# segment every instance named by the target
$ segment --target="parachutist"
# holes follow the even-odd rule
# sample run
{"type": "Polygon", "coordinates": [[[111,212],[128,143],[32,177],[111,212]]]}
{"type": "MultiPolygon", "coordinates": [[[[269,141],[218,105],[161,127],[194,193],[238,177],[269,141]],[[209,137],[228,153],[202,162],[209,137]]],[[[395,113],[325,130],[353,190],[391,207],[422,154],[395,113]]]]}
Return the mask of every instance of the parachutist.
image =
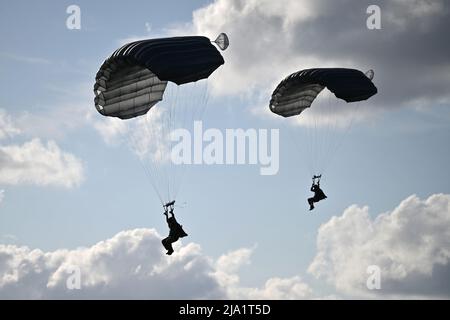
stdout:
{"type": "MultiPolygon", "coordinates": [[[[329,163],[337,151],[340,144],[338,136],[344,137],[338,134],[337,125],[340,121],[336,118],[330,122],[322,117],[326,114],[331,115],[331,110],[337,110],[342,103],[361,103],[378,93],[378,89],[372,81],[374,77],[374,71],[370,70],[364,74],[361,70],[346,68],[313,68],[300,70],[289,75],[279,83],[273,92],[269,104],[270,111],[285,118],[294,117],[306,118],[307,123],[310,117],[315,128],[306,135],[312,137],[309,142],[309,153],[308,157],[310,169],[325,168],[329,163]],[[320,104],[324,106],[328,104],[329,111],[320,110],[320,104]],[[326,97],[331,97],[328,102],[324,101],[326,97]],[[319,108],[317,113],[314,112],[315,108],[319,108]]],[[[311,190],[315,195],[308,199],[310,210],[314,210],[314,203],[327,198],[320,188],[320,181],[321,175],[314,175],[311,190]]],[[[344,126],[349,130],[353,120],[351,116],[344,126]]]]}
{"type": "Polygon", "coordinates": [[[310,191],[314,192],[314,196],[310,198],[308,198],[308,202],[310,206],[310,211],[314,209],[314,203],[326,199],[327,197],[321,189],[320,187],[320,183],[321,175],[314,175],[312,179],[313,180],[312,185],[310,191]]]}
{"type": "Polygon", "coordinates": [[[164,213],[163,213],[166,217],[166,221],[170,229],[168,237],[162,240],[162,244],[167,251],[166,254],[171,255],[174,251],[171,243],[177,242],[180,238],[188,236],[185,232],[180,224],[176,221],[174,213],[174,201],[168,205],[164,205],[164,213]],[[169,214],[171,215],[169,218],[169,214]]]}

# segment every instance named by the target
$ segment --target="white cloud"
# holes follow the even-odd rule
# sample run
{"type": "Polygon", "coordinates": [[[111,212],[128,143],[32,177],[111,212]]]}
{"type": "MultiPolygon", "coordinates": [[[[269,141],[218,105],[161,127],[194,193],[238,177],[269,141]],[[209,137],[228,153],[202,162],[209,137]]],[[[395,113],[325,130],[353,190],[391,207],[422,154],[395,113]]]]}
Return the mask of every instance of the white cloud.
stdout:
{"type": "Polygon", "coordinates": [[[50,140],[46,144],[42,143],[40,139],[35,138],[21,145],[0,145],[0,184],[9,184],[13,185],[22,184],[30,184],[42,186],[52,185],[55,186],[61,186],[69,188],[79,185],[83,179],[83,165],[80,159],[69,153],[62,151],[55,142],[50,140]]]}
{"type": "Polygon", "coordinates": [[[37,249],[33,250],[26,247],[0,246],[0,297],[33,299],[66,298],[129,298],[146,299],[191,297],[192,298],[221,298],[223,293],[214,278],[208,275],[211,270],[208,260],[200,255],[198,246],[190,244],[183,247],[177,246],[177,253],[170,257],[164,256],[159,236],[155,230],[138,229],[119,233],[110,239],[98,243],[91,247],[72,250],[60,250],[52,252],[43,252],[37,249]],[[79,267],[81,274],[81,290],[68,290],[65,285],[73,266],[79,267]]]}
{"type": "Polygon", "coordinates": [[[2,189],[0,189],[0,205],[3,200],[4,198],[4,190],[2,189]]]}
{"type": "Polygon", "coordinates": [[[450,195],[434,194],[424,201],[413,195],[401,202],[393,211],[378,215],[373,221],[370,217],[368,207],[349,206],[341,216],[332,218],[320,227],[317,239],[317,253],[308,271],[317,277],[326,279],[340,292],[359,297],[450,297],[448,282],[450,271],[450,195]],[[377,265],[381,270],[381,290],[367,290],[366,283],[368,277],[367,267],[371,265],[377,265]]]}
{"type": "Polygon", "coordinates": [[[22,135],[30,137],[36,137],[61,140],[70,133],[89,124],[89,111],[86,111],[84,107],[79,107],[83,104],[73,105],[60,106],[56,108],[47,108],[34,113],[28,112],[23,112],[13,115],[16,126],[20,129],[22,135]]]}
{"type": "Polygon", "coordinates": [[[8,138],[9,143],[0,144],[0,184],[20,185],[18,184],[45,186],[62,186],[68,188],[80,185],[84,178],[84,167],[82,161],[74,155],[62,150],[54,140],[62,139],[70,131],[85,126],[89,123],[91,113],[73,105],[68,105],[53,109],[46,109],[39,113],[22,112],[15,114],[11,114],[0,108],[0,139],[6,140],[8,138]],[[32,139],[22,144],[17,143],[16,137],[23,141],[25,137],[32,139]],[[49,138],[45,143],[42,138],[49,138]]]}
{"type": "MultiPolygon", "coordinates": [[[[213,259],[203,254],[200,246],[194,243],[183,244],[177,241],[173,256],[166,256],[161,244],[161,236],[153,229],[135,229],[121,232],[111,238],[90,247],[49,252],[11,245],[0,245],[0,298],[48,299],[52,298],[67,299],[123,298],[148,299],[301,299],[336,298],[336,294],[323,297],[317,296],[311,287],[297,275],[285,278],[271,277],[263,285],[255,287],[244,286],[240,283],[239,272],[242,266],[251,264],[251,255],[255,248],[241,248],[213,259]],[[66,284],[73,266],[77,266],[81,273],[81,290],[67,290],[66,284]]],[[[425,200],[412,196],[403,201],[398,207],[371,220],[366,207],[350,206],[341,217],[334,217],[319,228],[317,253],[308,271],[317,277],[326,279],[336,287],[337,294],[359,298],[444,298],[449,296],[448,280],[449,241],[450,195],[436,194],[425,200]],[[369,291],[366,287],[367,274],[366,270],[368,265],[378,265],[381,270],[381,291],[369,291]]]]}
{"type": "Polygon", "coordinates": [[[106,144],[113,146],[118,145],[123,142],[124,135],[128,133],[128,127],[125,121],[121,120],[117,118],[111,118],[111,117],[93,120],[91,116],[92,125],[102,138],[106,144]]]}
{"type": "Polygon", "coordinates": [[[250,259],[253,249],[245,248],[241,248],[241,249],[233,251],[227,254],[220,257],[216,263],[216,267],[218,271],[225,273],[234,273],[238,270],[244,265],[250,264],[250,259]]]}
{"type": "Polygon", "coordinates": [[[8,114],[7,114],[5,110],[1,109],[0,110],[0,140],[12,137],[20,133],[21,131],[17,126],[12,117],[8,114]]]}
{"type": "Polygon", "coordinates": [[[215,264],[215,268],[216,270],[215,274],[219,282],[223,287],[228,288],[235,288],[239,283],[239,277],[236,272],[244,265],[249,264],[251,255],[253,250],[246,248],[242,248],[237,250],[233,251],[219,257],[215,264]]]}
{"type": "Polygon", "coordinates": [[[238,288],[232,291],[236,299],[280,299],[284,300],[307,299],[314,299],[313,291],[298,275],[291,278],[272,278],[266,281],[266,282],[262,288],[238,288]]]}
{"type": "Polygon", "coordinates": [[[223,279],[223,271],[230,275],[235,274],[242,263],[248,263],[252,249],[240,249],[223,256],[216,261],[202,254],[200,246],[193,243],[186,244],[176,243],[173,256],[165,256],[161,243],[161,236],[153,229],[135,229],[121,232],[111,238],[96,244],[91,247],[49,252],[11,245],[0,245],[0,298],[5,299],[15,298],[26,299],[100,299],[116,298],[135,299],[260,299],[309,298],[310,290],[297,276],[290,279],[273,278],[268,280],[262,289],[254,288],[240,288],[238,282],[230,283],[223,279]],[[67,290],[66,283],[75,265],[79,268],[81,276],[81,290],[67,290]]]}
{"type": "Polygon", "coordinates": [[[215,275],[222,287],[226,290],[228,297],[235,299],[311,299],[315,297],[311,288],[299,276],[295,276],[290,278],[280,278],[276,277],[268,279],[262,287],[258,288],[244,287],[240,285],[240,279],[237,273],[240,268],[244,265],[249,265],[252,252],[256,249],[256,245],[252,248],[243,248],[233,251],[218,258],[215,264],[215,275]]]}

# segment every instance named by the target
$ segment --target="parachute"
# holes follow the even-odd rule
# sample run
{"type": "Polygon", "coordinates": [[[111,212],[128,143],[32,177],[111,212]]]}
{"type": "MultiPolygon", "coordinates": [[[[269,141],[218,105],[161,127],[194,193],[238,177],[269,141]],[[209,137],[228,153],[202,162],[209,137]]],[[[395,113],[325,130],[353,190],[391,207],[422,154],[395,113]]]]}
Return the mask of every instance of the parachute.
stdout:
{"type": "Polygon", "coordinates": [[[309,123],[303,123],[305,128],[305,136],[302,140],[305,152],[309,154],[308,164],[310,168],[310,175],[323,173],[340,144],[340,136],[338,131],[348,131],[353,119],[355,110],[351,110],[350,115],[344,117],[338,116],[339,108],[348,108],[347,103],[357,104],[368,99],[377,93],[377,89],[373,83],[374,71],[370,70],[365,74],[356,69],[336,68],[317,68],[301,70],[292,74],[281,81],[272,94],[269,106],[272,112],[286,118],[300,115],[300,120],[308,118],[309,123]]]}
{"type": "Polygon", "coordinates": [[[297,72],[290,75],[279,84],[273,93],[270,103],[270,107],[271,111],[282,116],[287,117],[298,115],[307,108],[309,108],[317,96],[325,87],[336,95],[335,96],[348,102],[352,102],[365,100],[377,93],[377,89],[369,78],[359,70],[339,68],[326,68],[322,69],[308,69],[297,72]]]}
{"type": "MultiPolygon", "coordinates": [[[[172,145],[170,134],[172,130],[189,126],[194,118],[202,115],[207,103],[207,78],[225,62],[222,55],[207,37],[199,36],[176,37],[141,40],[123,45],[104,61],[96,75],[94,89],[95,96],[94,101],[97,111],[104,116],[126,120],[130,133],[128,142],[136,152],[162,204],[174,200],[180,181],[176,181],[177,169],[169,159],[172,145]]],[[[228,45],[228,37],[222,33],[216,40],[218,47],[225,50],[228,45]]]]}
{"type": "Polygon", "coordinates": [[[224,59],[208,38],[197,36],[190,37],[177,37],[145,40],[129,43],[116,50],[102,65],[96,76],[94,88],[96,108],[102,115],[116,117],[123,119],[133,118],[147,113],[149,109],[162,99],[168,80],[179,85],[208,78],[220,65],[224,64],[224,59]]]}

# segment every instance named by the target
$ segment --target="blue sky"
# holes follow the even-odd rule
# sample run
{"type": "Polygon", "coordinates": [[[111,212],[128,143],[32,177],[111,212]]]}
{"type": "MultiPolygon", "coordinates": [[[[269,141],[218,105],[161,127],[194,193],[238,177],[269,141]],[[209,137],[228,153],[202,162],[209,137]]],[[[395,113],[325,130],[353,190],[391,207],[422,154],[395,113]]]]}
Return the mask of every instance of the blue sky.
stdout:
{"type": "MultiPolygon", "coordinates": [[[[261,176],[256,165],[226,166],[192,166],[179,194],[179,202],[186,202],[186,207],[177,209],[178,217],[189,234],[182,244],[196,243],[201,246],[203,255],[216,259],[239,248],[252,248],[251,262],[238,271],[243,286],[258,287],[271,277],[289,278],[301,275],[319,295],[340,294],[339,287],[316,279],[307,270],[316,255],[319,228],[354,204],[360,207],[369,206],[370,217],[391,211],[412,194],[423,200],[435,194],[450,194],[450,148],[448,76],[439,74],[438,70],[449,70],[448,49],[436,42],[433,49],[429,34],[448,18],[448,5],[442,1],[439,9],[422,7],[414,11],[406,4],[381,2],[383,29],[367,31],[365,25],[367,3],[358,2],[359,10],[347,1],[339,10],[328,2],[319,1],[316,8],[307,1],[281,3],[303,13],[297,15],[275,5],[263,3],[220,0],[216,1],[131,1],[127,3],[106,1],[1,1],[0,6],[0,37],[3,43],[0,50],[0,116],[8,118],[22,133],[0,136],[0,146],[21,146],[35,138],[45,144],[49,141],[55,142],[60,151],[73,155],[82,166],[81,177],[74,186],[66,187],[57,182],[45,185],[0,179],[3,198],[0,202],[0,243],[49,251],[89,247],[122,231],[138,228],[155,228],[162,237],[168,232],[159,202],[136,157],[124,143],[107,144],[93,124],[104,120],[95,110],[92,89],[96,73],[105,58],[127,39],[144,38],[165,35],[201,34],[213,39],[221,31],[228,33],[231,47],[222,53],[226,62],[214,74],[204,126],[211,128],[251,128],[280,129],[280,170],[276,176],[261,176]],[[269,99],[275,85],[288,74],[303,68],[322,66],[341,66],[375,70],[374,82],[380,92],[363,109],[364,120],[355,122],[324,177],[322,185],[329,198],[318,205],[316,211],[308,212],[306,200],[310,195],[310,174],[305,163],[307,155],[293,143],[281,118],[267,112],[269,99]],[[415,35],[431,42],[428,51],[412,47],[417,56],[402,56],[402,40],[410,44],[410,23],[423,22],[422,34],[415,35]],[[66,7],[76,3],[81,9],[81,30],[68,30],[66,7]],[[330,39],[310,41],[320,36],[326,29],[330,39]],[[349,48],[345,45],[353,35],[355,48],[349,48]],[[337,16],[350,12],[356,21],[337,16]],[[412,21],[403,19],[415,11],[412,21]],[[243,46],[263,48],[248,51],[243,46]],[[426,84],[416,83],[413,75],[426,84]]],[[[304,134],[301,128],[293,131],[301,145],[304,134]]]]}

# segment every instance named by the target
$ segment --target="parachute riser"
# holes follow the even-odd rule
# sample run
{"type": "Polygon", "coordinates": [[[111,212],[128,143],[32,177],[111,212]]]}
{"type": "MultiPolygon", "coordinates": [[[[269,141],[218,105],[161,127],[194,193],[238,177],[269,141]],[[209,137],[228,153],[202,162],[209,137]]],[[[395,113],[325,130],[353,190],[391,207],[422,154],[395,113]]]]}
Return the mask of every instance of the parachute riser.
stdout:
{"type": "Polygon", "coordinates": [[[322,174],[318,175],[314,175],[312,179],[312,181],[313,185],[318,184],[320,184],[320,179],[321,181],[322,174]]]}
{"type": "Polygon", "coordinates": [[[168,202],[163,205],[164,211],[166,212],[170,210],[170,212],[173,212],[175,204],[175,200],[168,202]]]}

